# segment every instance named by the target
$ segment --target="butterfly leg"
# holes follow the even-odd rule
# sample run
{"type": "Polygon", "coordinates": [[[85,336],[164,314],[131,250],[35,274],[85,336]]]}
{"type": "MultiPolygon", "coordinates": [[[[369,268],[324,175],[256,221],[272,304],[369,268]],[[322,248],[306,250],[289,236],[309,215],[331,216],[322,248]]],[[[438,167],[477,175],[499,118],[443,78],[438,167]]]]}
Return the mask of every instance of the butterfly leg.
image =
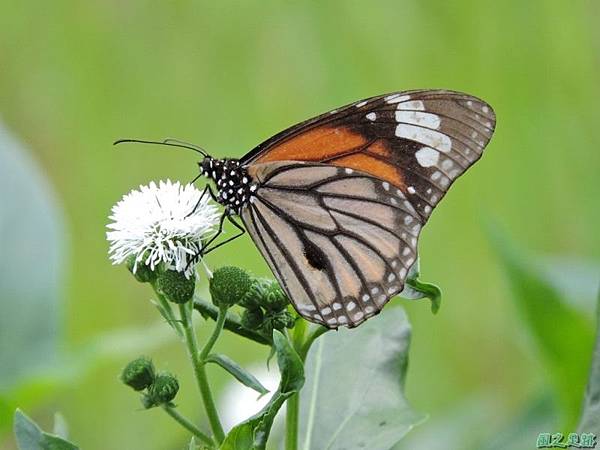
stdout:
{"type": "MultiPolygon", "coordinates": [[[[209,184],[207,184],[201,194],[197,202],[193,208],[190,212],[186,217],[186,218],[192,215],[196,210],[202,201],[205,195],[208,193],[215,202],[217,202],[217,198],[209,184]]],[[[198,179],[198,177],[197,176],[194,180],[194,181],[198,179]]]]}
{"type": "Polygon", "coordinates": [[[227,213],[223,213],[220,220],[219,227],[216,233],[205,243],[200,251],[191,258],[187,265],[185,270],[187,271],[190,265],[194,264],[200,258],[219,247],[236,239],[244,234],[246,230],[229,215],[227,213]],[[224,222],[226,218],[239,230],[239,233],[215,245],[211,248],[207,248],[223,233],[223,228],[224,222]]]}
{"type": "Polygon", "coordinates": [[[234,240],[242,236],[246,231],[243,226],[238,223],[233,218],[233,217],[225,213],[222,217],[220,223],[218,232],[204,245],[202,250],[200,254],[205,255],[221,246],[234,240]],[[225,218],[231,223],[238,229],[238,233],[235,235],[215,245],[211,248],[208,248],[209,246],[222,232],[223,225],[225,218]]]}

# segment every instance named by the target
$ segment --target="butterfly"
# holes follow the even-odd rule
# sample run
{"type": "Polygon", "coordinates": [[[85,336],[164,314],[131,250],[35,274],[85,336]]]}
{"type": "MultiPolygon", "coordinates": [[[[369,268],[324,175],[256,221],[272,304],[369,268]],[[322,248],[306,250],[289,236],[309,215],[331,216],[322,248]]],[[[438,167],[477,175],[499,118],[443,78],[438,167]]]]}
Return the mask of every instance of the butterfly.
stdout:
{"type": "MultiPolygon", "coordinates": [[[[355,327],[380,312],[388,301],[403,290],[407,275],[416,260],[419,234],[437,205],[455,180],[480,158],[494,131],[495,115],[488,103],[467,94],[445,90],[415,90],[380,95],[346,105],[295,125],[273,136],[239,159],[215,159],[196,147],[205,157],[199,164],[201,174],[216,184],[216,195],[209,184],[204,190],[225,208],[218,231],[204,247],[204,254],[248,232],[298,313],[307,320],[331,328],[342,326],[355,327]],[[225,218],[237,227],[239,233],[211,247],[222,230],[225,218]]],[[[180,141],[166,140],[164,144],[182,146],[180,141]]]]}

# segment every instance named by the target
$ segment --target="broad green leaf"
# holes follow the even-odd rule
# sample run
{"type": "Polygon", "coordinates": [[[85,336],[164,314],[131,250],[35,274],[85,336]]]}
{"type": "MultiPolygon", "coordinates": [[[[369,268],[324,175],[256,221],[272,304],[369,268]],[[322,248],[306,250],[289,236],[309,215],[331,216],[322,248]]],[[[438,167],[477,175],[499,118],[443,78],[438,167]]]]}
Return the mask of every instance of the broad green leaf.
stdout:
{"type": "Polygon", "coordinates": [[[10,344],[0,346],[0,391],[7,391],[21,378],[55,365],[59,357],[58,347],[60,335],[61,311],[60,299],[62,294],[60,287],[63,275],[65,235],[61,211],[46,179],[23,147],[0,123],[0,246],[2,253],[0,260],[0,296],[3,308],[0,317],[0,342],[10,344]]]}
{"type": "Polygon", "coordinates": [[[490,227],[490,236],[505,270],[521,315],[540,352],[557,395],[565,428],[573,428],[580,410],[580,401],[585,384],[589,361],[581,356],[589,354],[593,340],[591,321],[577,310],[571,307],[561,294],[543,278],[535,266],[530,263],[531,259],[522,254],[498,229],[490,227]]]}
{"type": "Polygon", "coordinates": [[[593,433],[600,437],[600,294],[598,297],[596,328],[596,341],[592,359],[592,363],[583,406],[583,410],[578,429],[578,433],[593,433]]]}
{"type": "Polygon", "coordinates": [[[288,398],[301,389],[304,383],[304,374],[302,361],[285,336],[276,329],[273,334],[273,343],[276,353],[281,378],[278,390],[274,393],[269,402],[260,412],[232,429],[221,446],[219,450],[264,450],[266,445],[273,422],[277,413],[288,398]]]}
{"type": "Polygon", "coordinates": [[[60,437],[43,431],[26,415],[21,411],[17,409],[15,414],[14,427],[17,444],[20,450],[78,450],[77,446],[60,437]]]}
{"type": "Polygon", "coordinates": [[[498,395],[491,391],[486,393],[476,393],[453,404],[449,410],[433,415],[425,426],[417,428],[397,445],[392,450],[439,450],[462,449],[495,450],[513,450],[534,449],[537,436],[540,432],[557,429],[555,403],[549,390],[525,401],[526,406],[520,411],[516,411],[504,425],[498,427],[498,395]]]}
{"type": "Polygon", "coordinates": [[[269,392],[260,382],[259,380],[230,358],[225,355],[219,354],[212,354],[207,357],[206,361],[209,362],[214,363],[220,366],[228,372],[244,385],[256,391],[261,394],[265,394],[269,392]]]}
{"type": "Polygon", "coordinates": [[[404,382],[407,368],[411,329],[403,309],[399,307],[387,309],[379,316],[368,321],[356,329],[341,329],[334,333],[326,333],[317,340],[308,356],[305,367],[307,382],[300,395],[301,414],[300,434],[303,450],[321,449],[342,450],[366,449],[373,450],[389,450],[415,426],[425,418],[411,409],[404,395],[404,382]]]}

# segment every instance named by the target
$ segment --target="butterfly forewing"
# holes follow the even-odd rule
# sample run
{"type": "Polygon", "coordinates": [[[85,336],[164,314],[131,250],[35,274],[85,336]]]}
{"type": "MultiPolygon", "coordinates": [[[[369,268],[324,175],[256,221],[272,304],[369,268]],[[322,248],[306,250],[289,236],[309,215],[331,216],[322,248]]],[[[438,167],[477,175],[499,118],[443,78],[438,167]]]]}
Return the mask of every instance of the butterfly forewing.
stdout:
{"type": "Polygon", "coordinates": [[[241,161],[245,164],[252,164],[290,160],[319,162],[363,171],[388,182],[402,190],[425,221],[454,180],[479,158],[492,135],[495,125],[495,117],[490,105],[475,97],[456,92],[439,90],[401,92],[375,97],[348,105],[297,125],[280,133],[259,146],[241,161]]]}
{"type": "Polygon", "coordinates": [[[416,259],[416,243],[421,228],[419,216],[400,190],[370,175],[350,169],[321,164],[293,162],[262,163],[251,167],[249,173],[261,182],[252,203],[241,214],[247,229],[300,314],[309,320],[331,327],[342,325],[355,326],[379,312],[388,299],[402,290],[406,274],[416,259]]]}
{"type": "Polygon", "coordinates": [[[362,100],[298,124],[265,141],[241,160],[242,165],[257,184],[255,195],[242,210],[241,216],[250,234],[299,313],[309,320],[334,328],[340,325],[355,326],[379,312],[388,300],[402,290],[408,271],[416,261],[418,236],[422,227],[453,181],[480,157],[494,130],[495,116],[490,106],[481,100],[462,93],[440,90],[424,90],[393,93],[362,100]]]}

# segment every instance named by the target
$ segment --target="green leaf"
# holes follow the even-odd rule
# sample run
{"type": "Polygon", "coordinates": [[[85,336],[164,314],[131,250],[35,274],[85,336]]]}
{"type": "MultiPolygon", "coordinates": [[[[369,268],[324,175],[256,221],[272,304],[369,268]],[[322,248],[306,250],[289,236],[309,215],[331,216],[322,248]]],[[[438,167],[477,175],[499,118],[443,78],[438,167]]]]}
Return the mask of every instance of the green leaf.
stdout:
{"type": "Polygon", "coordinates": [[[578,433],[593,433],[600,437],[600,294],[598,297],[596,320],[596,340],[588,382],[583,405],[583,409],[578,428],[578,433]]]}
{"type": "Polygon", "coordinates": [[[408,273],[404,289],[399,295],[404,298],[413,300],[417,300],[425,298],[429,298],[431,302],[431,309],[433,314],[436,314],[439,310],[441,304],[442,292],[440,288],[437,285],[419,280],[420,270],[420,262],[418,258],[417,260],[411,267],[408,273]]]}
{"type": "Polygon", "coordinates": [[[593,336],[592,326],[588,318],[577,310],[569,306],[569,302],[551,285],[543,277],[537,267],[530,262],[532,259],[526,256],[495,227],[489,227],[489,235],[506,271],[516,302],[522,317],[540,352],[548,374],[555,390],[565,429],[573,428],[579,415],[581,394],[584,390],[588,363],[581,355],[590,353],[593,336]]]}
{"type": "Polygon", "coordinates": [[[42,431],[36,423],[21,411],[19,409],[15,412],[14,429],[17,443],[19,450],[78,450],[77,446],[58,436],[42,431]]]}
{"type": "Polygon", "coordinates": [[[2,196],[0,211],[0,246],[3,255],[0,261],[0,297],[2,301],[2,313],[0,317],[0,341],[11,345],[0,345],[0,361],[11,361],[0,365],[0,391],[8,391],[23,377],[40,372],[55,365],[59,359],[59,343],[61,311],[60,301],[62,293],[60,287],[63,275],[65,236],[62,214],[48,182],[23,147],[0,123],[0,192],[11,194],[2,196]]]}
{"type": "Polygon", "coordinates": [[[228,372],[244,385],[254,390],[263,395],[269,392],[255,377],[226,355],[218,354],[211,354],[206,359],[207,362],[215,363],[220,366],[228,372]]]}
{"type": "Polygon", "coordinates": [[[327,333],[320,337],[309,354],[305,366],[307,382],[300,395],[301,414],[300,435],[303,442],[302,449],[353,449],[388,450],[404,437],[406,433],[423,420],[424,416],[414,412],[408,404],[403,391],[407,367],[411,330],[403,309],[399,307],[387,309],[379,316],[354,329],[341,329],[334,333],[327,333]]]}
{"type": "Polygon", "coordinates": [[[304,373],[302,361],[285,336],[276,329],[273,334],[273,344],[276,352],[279,369],[281,377],[278,389],[273,395],[268,403],[260,412],[232,429],[221,446],[219,450],[264,450],[267,442],[274,418],[281,407],[288,398],[300,390],[304,383],[304,373]]]}

